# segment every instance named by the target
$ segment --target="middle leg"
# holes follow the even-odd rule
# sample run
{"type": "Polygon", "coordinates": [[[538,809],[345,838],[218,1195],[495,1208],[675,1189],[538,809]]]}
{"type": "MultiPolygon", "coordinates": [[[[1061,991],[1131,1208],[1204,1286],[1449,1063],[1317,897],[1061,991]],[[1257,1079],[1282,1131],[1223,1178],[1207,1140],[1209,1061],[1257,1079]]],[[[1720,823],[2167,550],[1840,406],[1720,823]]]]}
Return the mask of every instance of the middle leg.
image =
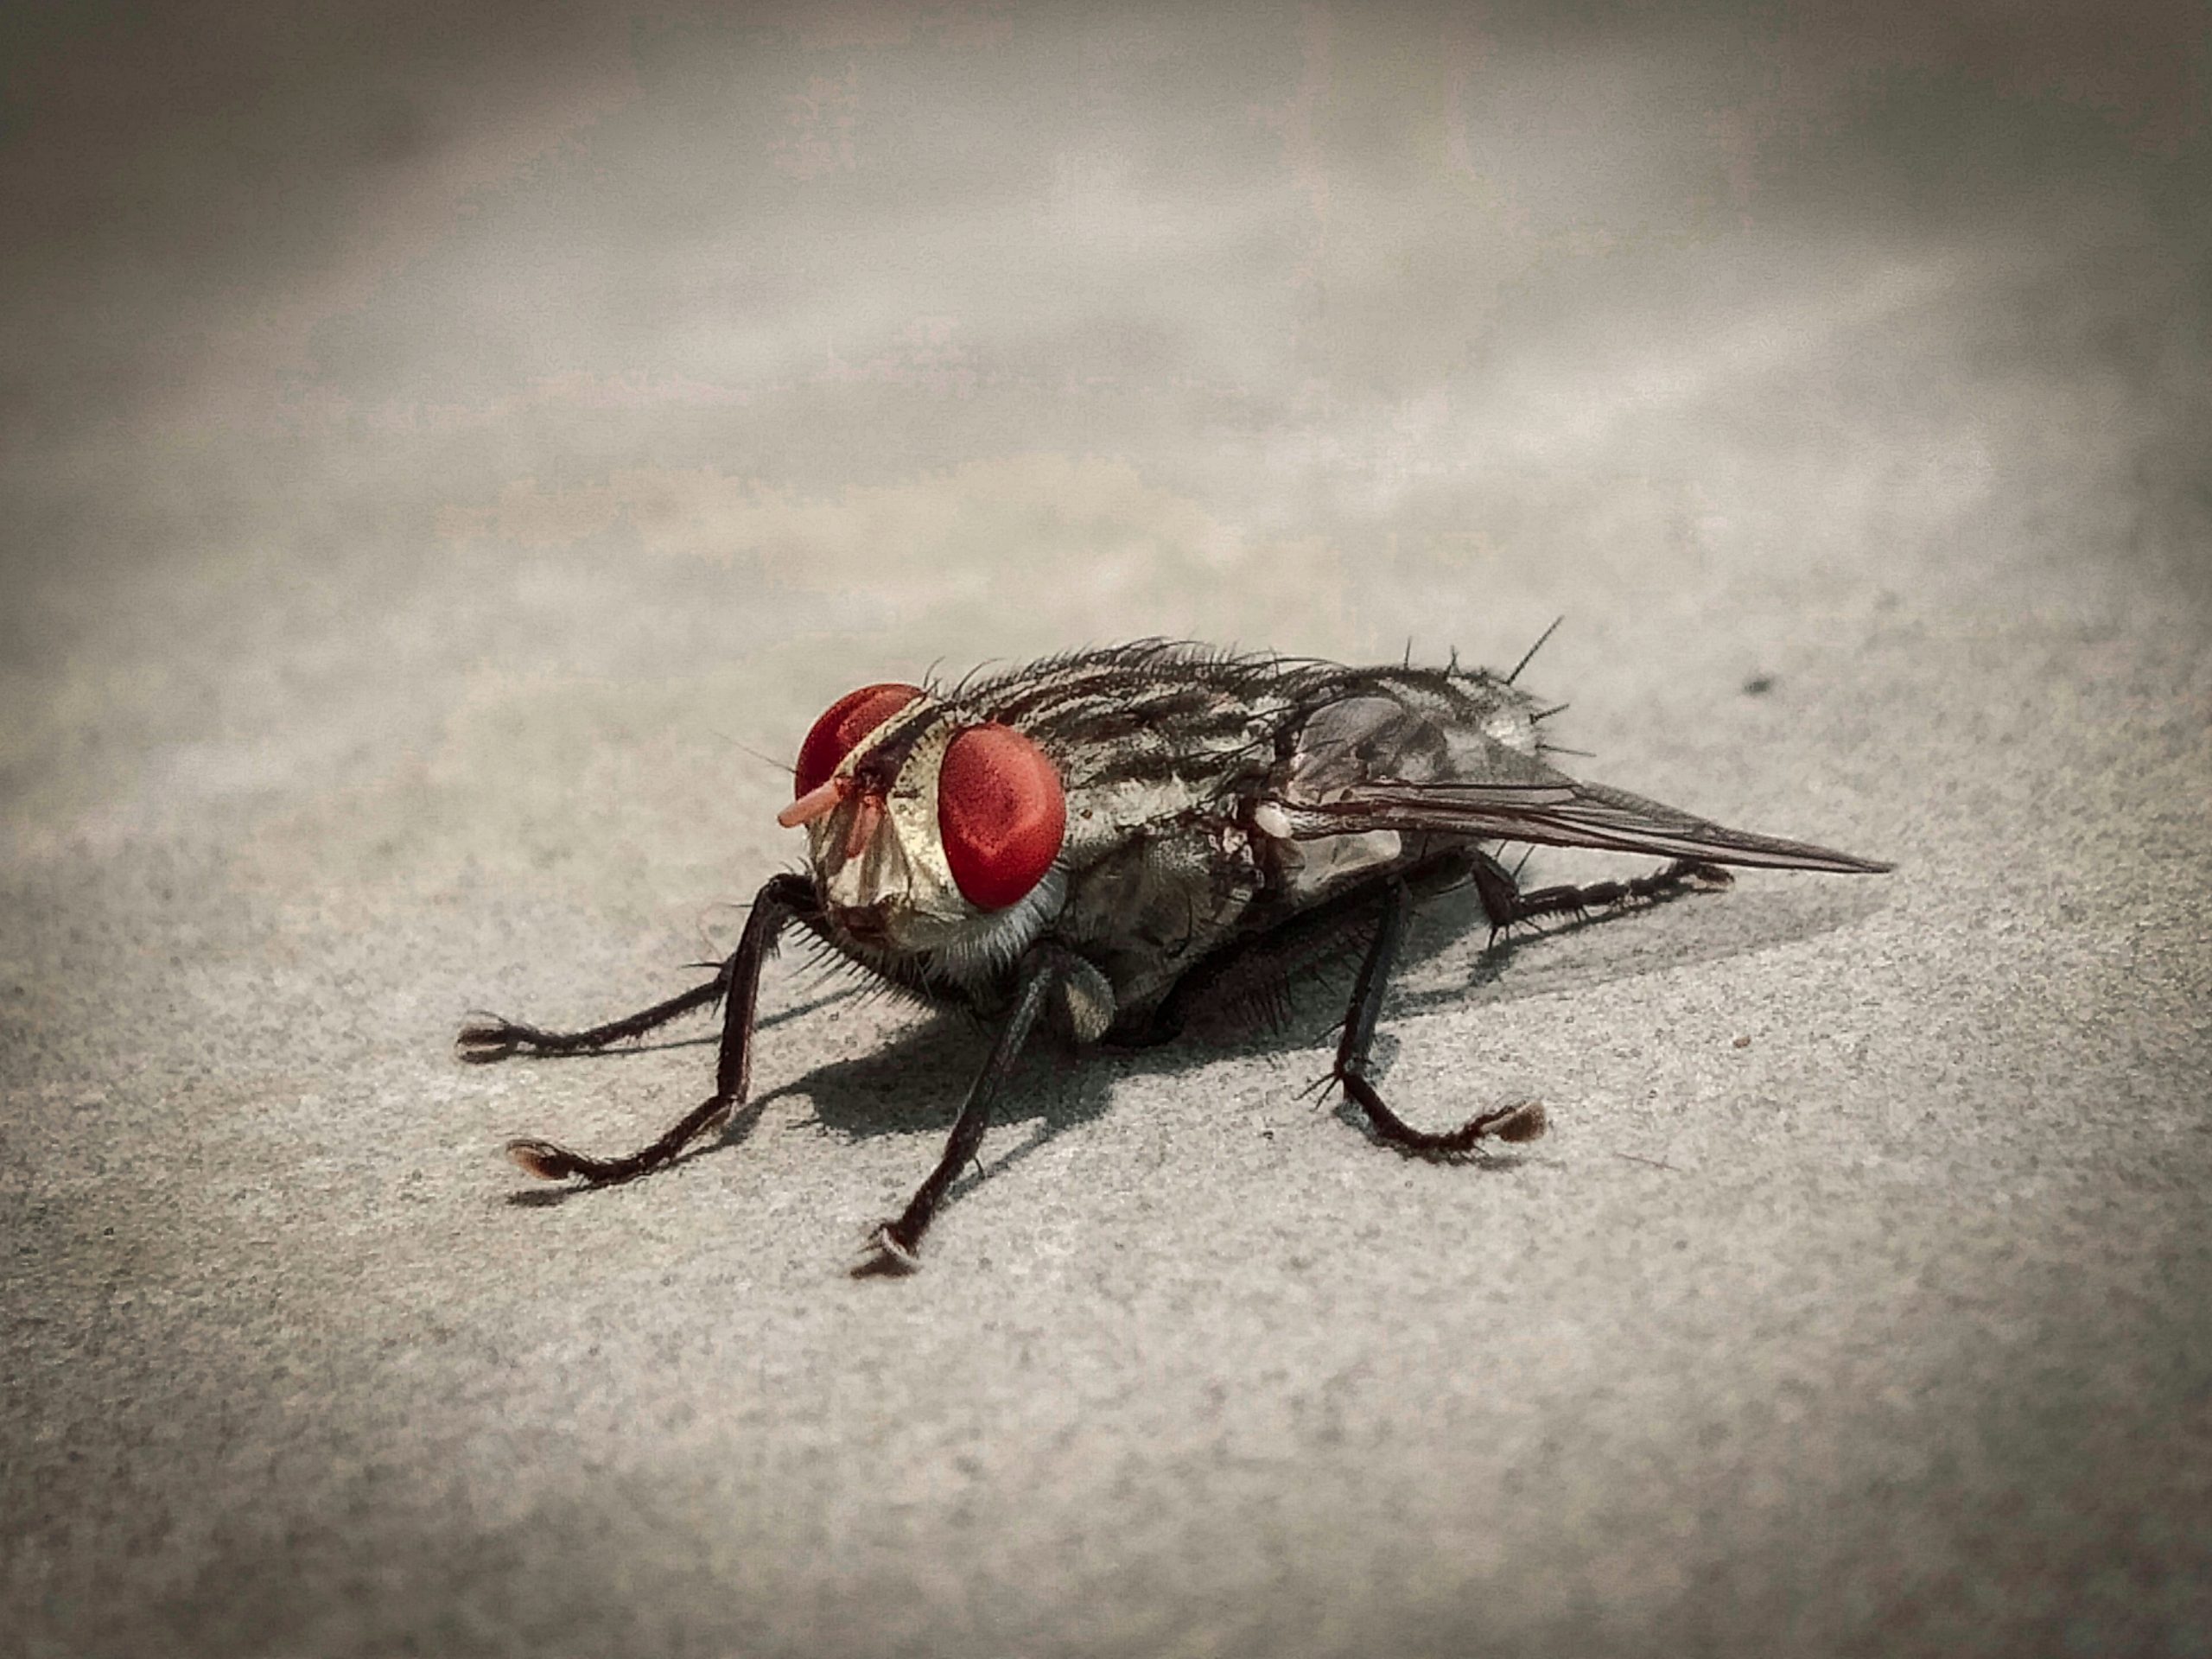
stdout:
{"type": "Polygon", "coordinates": [[[870,1240],[874,1253],[854,1269],[855,1276],[916,1271],[919,1243],[950,1187],[977,1153],[999,1096],[1050,996],[1073,965],[1061,947],[1042,943],[1033,947],[1021,966],[1014,1001],[982,1070],[971,1086],[938,1163],[917,1191],[900,1216],[875,1228],[870,1240]]]}

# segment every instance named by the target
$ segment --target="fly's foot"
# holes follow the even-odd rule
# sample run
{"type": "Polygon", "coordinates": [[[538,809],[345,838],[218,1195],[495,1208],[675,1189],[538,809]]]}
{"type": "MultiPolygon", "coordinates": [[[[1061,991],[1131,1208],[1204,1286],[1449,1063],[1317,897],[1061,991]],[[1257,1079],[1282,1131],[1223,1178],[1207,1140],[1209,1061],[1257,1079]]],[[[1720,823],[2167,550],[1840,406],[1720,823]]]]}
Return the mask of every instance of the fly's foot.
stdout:
{"type": "Polygon", "coordinates": [[[1404,1122],[1383,1102],[1371,1083],[1357,1070],[1339,1066],[1331,1079],[1342,1087],[1348,1100],[1361,1109],[1379,1140],[1406,1155],[1433,1160],[1453,1160],[1476,1154],[1486,1141],[1520,1145],[1541,1137],[1548,1128],[1548,1116],[1541,1102],[1525,1102],[1475,1115],[1455,1130],[1440,1132],[1422,1131],[1404,1122]]]}
{"type": "Polygon", "coordinates": [[[1480,1135],[1510,1144],[1522,1144],[1539,1139],[1548,1131],[1548,1122],[1545,1107],[1538,1101],[1528,1101],[1479,1116],[1467,1127],[1478,1128],[1480,1135]]]}
{"type": "Polygon", "coordinates": [[[898,1222],[885,1222],[872,1229],[865,1246],[868,1255],[851,1269],[851,1277],[907,1276],[918,1271],[921,1265],[918,1252],[918,1240],[909,1242],[901,1234],[898,1222]]]}
{"type": "Polygon", "coordinates": [[[1482,1154],[1488,1141],[1520,1145],[1541,1137],[1548,1125],[1542,1103],[1531,1101],[1476,1115],[1456,1130],[1438,1134],[1408,1130],[1411,1138],[1402,1139],[1385,1133],[1383,1138],[1403,1155],[1434,1161],[1457,1161],[1482,1154]]]}
{"type": "Polygon", "coordinates": [[[735,1109],[735,1103],[719,1095],[704,1101],[656,1141],[622,1158],[601,1159],[577,1153],[556,1143],[536,1138],[519,1138],[507,1142],[506,1153],[522,1169],[538,1179],[550,1181],[578,1177],[592,1186],[624,1182],[671,1165],[693,1141],[726,1127],[735,1109]]]}
{"type": "Polygon", "coordinates": [[[573,1152],[553,1142],[535,1138],[517,1138],[505,1144],[506,1154],[524,1172],[542,1180],[556,1181],[580,1174],[590,1179],[599,1179],[605,1167],[600,1160],[573,1152]]]}
{"type": "Polygon", "coordinates": [[[455,1047],[461,1059],[474,1064],[490,1064],[512,1057],[539,1034],[534,1029],[493,1014],[478,1014],[456,1034],[455,1047]]]}

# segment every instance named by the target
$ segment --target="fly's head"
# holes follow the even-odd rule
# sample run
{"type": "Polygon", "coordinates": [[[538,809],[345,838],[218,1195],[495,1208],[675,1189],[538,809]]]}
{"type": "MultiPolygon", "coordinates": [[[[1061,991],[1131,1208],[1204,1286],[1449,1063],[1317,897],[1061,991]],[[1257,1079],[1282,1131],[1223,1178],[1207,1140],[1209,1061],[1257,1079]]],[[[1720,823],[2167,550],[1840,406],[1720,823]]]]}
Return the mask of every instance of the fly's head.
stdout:
{"type": "Polygon", "coordinates": [[[1049,758],[1028,737],[1009,727],[982,719],[910,684],[877,684],[855,690],[832,705],[810,728],[794,769],[796,798],[778,817],[785,827],[806,827],[812,879],[832,927],[865,957],[927,956],[956,976],[1011,961],[1059,910],[1066,883],[1057,862],[1065,831],[1065,806],[1060,780],[1049,758]]]}

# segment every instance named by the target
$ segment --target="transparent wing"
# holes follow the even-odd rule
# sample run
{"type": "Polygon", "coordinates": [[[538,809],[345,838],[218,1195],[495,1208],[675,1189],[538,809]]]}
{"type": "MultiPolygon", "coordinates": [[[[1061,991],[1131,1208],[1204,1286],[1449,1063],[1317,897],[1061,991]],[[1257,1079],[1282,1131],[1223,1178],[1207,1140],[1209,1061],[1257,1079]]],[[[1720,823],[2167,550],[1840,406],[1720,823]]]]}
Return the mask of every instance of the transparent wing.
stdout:
{"type": "Polygon", "coordinates": [[[1275,801],[1292,836],[1301,841],[1385,830],[1586,848],[1739,866],[1799,868],[1840,873],[1881,873],[1891,865],[1813,844],[1735,830],[1623,790],[1576,780],[1497,733],[1517,735],[1501,718],[1463,722],[1384,695],[1343,699],[1318,710],[1307,721],[1287,767],[1278,775],[1275,801]]]}

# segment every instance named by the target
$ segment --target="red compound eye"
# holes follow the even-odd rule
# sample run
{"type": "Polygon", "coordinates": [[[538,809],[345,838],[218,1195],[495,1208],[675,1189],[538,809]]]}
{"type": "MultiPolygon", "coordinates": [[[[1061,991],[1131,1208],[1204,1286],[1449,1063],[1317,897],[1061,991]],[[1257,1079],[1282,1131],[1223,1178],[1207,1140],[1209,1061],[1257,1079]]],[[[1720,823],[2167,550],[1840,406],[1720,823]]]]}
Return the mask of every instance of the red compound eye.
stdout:
{"type": "Polygon", "coordinates": [[[855,690],[836,702],[814,723],[801,747],[794,772],[795,798],[805,796],[828,780],[849,752],[893,714],[922,694],[918,687],[901,683],[880,683],[855,690]]]}
{"type": "Polygon", "coordinates": [[[1060,850],[1065,829],[1065,803],[1059,779],[1051,761],[1031,740],[1006,726],[989,724],[963,730],[949,745],[938,780],[940,838],[955,881],[969,902],[984,910],[1003,909],[1021,900],[1042,879],[1060,850]]]}

